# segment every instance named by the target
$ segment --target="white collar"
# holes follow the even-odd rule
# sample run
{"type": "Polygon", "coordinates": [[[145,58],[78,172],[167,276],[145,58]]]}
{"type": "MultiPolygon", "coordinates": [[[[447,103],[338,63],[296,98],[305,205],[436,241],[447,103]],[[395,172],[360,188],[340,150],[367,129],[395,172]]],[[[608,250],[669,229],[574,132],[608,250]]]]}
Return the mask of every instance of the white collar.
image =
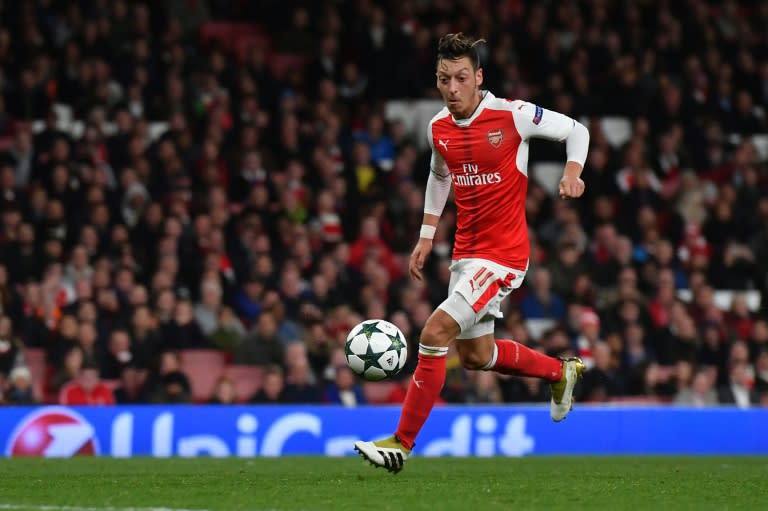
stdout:
{"type": "Polygon", "coordinates": [[[456,125],[460,127],[468,127],[472,122],[476,118],[477,118],[484,109],[487,103],[496,97],[488,90],[481,90],[480,92],[483,97],[478,105],[470,117],[462,119],[456,119],[451,113],[451,118],[456,125]]]}

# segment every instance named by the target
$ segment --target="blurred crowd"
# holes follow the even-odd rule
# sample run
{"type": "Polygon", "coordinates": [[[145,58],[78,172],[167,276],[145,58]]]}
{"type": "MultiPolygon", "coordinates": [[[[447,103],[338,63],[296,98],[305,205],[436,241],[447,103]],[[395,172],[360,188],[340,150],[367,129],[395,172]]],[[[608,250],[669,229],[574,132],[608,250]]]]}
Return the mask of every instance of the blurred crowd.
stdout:
{"type": "MultiPolygon", "coordinates": [[[[449,204],[438,230],[425,284],[407,279],[408,255],[419,233],[429,156],[400,121],[384,117],[386,101],[404,98],[435,98],[434,61],[437,38],[455,30],[488,39],[481,49],[486,86],[498,96],[524,99],[590,122],[592,145],[583,175],[588,191],[580,201],[560,202],[531,179],[527,207],[533,253],[525,286],[510,298],[496,333],[556,355],[579,354],[589,368],[576,396],[582,401],[639,400],[693,404],[768,405],[768,323],[764,309],[751,307],[743,292],[766,292],[768,264],[768,168],[752,137],[768,132],[768,1],[428,0],[376,1],[114,0],[0,0],[0,402],[25,404],[41,399],[69,404],[183,402],[193,399],[180,355],[189,350],[219,350],[230,364],[264,368],[252,402],[399,402],[413,364],[420,329],[446,292],[455,214],[449,204]],[[344,365],[343,345],[350,327],[365,318],[387,318],[403,330],[413,353],[404,377],[373,397],[344,365]],[[600,128],[604,116],[623,116],[631,121],[631,138],[618,148],[600,128]],[[34,395],[29,350],[45,350],[44,396],[34,395]],[[83,129],[63,131],[60,105],[67,105],[83,129]],[[715,304],[716,290],[735,290],[727,308],[715,304]],[[227,32],[229,24],[249,27],[242,37],[227,32]],[[206,37],[214,26],[224,27],[224,37],[206,37]]],[[[548,387],[538,381],[465,371],[451,355],[444,402],[523,402],[548,400],[548,387]]],[[[565,160],[561,145],[536,141],[531,160],[565,160]]],[[[209,400],[224,403],[237,400],[232,379],[222,376],[209,400]]]]}

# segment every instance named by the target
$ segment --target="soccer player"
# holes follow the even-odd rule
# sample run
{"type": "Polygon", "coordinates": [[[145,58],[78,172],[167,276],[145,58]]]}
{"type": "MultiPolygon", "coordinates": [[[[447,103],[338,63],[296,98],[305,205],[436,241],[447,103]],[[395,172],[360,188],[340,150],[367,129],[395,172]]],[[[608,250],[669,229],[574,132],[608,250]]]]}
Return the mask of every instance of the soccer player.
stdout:
{"type": "Polygon", "coordinates": [[[589,133],[582,124],[566,116],[524,101],[502,99],[483,89],[483,72],[479,64],[477,46],[480,42],[459,33],[446,35],[439,40],[437,62],[437,86],[446,105],[429,123],[429,142],[432,149],[431,170],[426,189],[423,222],[419,239],[411,255],[409,269],[412,278],[421,280],[424,261],[431,251],[433,237],[452,184],[457,212],[457,223],[448,295],[426,322],[421,335],[417,366],[408,388],[397,429],[392,437],[379,441],[355,443],[355,449],[374,465],[384,467],[395,473],[401,470],[444,384],[448,346],[454,339],[463,367],[473,370],[491,370],[506,374],[544,378],[551,386],[551,417],[555,422],[563,420],[571,409],[573,388],[585,368],[579,358],[560,359],[544,355],[512,340],[494,339],[494,320],[501,316],[500,304],[506,296],[521,285],[527,270],[530,251],[525,213],[529,140],[535,137],[566,142],[567,160],[558,190],[562,199],[579,198],[586,188],[580,176],[588,151],[589,133]]]}

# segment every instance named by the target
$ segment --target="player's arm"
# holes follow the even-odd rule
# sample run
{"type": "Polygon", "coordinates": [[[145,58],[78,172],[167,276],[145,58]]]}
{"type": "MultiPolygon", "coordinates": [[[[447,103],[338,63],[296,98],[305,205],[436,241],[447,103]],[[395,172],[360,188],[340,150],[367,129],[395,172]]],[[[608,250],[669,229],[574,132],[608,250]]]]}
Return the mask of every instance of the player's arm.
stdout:
{"type": "MultiPolygon", "coordinates": [[[[422,270],[424,263],[432,248],[432,242],[442,213],[449,195],[451,186],[450,173],[443,159],[437,151],[432,146],[432,155],[430,165],[430,173],[427,183],[425,194],[425,200],[423,220],[418,241],[410,258],[409,267],[410,275],[417,280],[423,280],[422,270]]],[[[430,135],[430,146],[432,142],[430,135]]]]}
{"type": "Polygon", "coordinates": [[[513,117],[517,129],[523,139],[538,138],[565,142],[566,146],[567,160],[559,188],[560,198],[577,198],[583,194],[585,186],[580,177],[587,157],[590,137],[587,128],[578,121],[560,113],[546,109],[528,102],[516,101],[513,111],[513,117]]]}

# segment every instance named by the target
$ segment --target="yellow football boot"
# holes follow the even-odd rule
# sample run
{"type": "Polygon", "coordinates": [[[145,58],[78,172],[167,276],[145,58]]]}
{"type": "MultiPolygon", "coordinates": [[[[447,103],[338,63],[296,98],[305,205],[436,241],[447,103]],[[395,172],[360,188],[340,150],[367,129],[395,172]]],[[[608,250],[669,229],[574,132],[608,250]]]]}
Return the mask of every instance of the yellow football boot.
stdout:
{"type": "Polygon", "coordinates": [[[562,376],[559,381],[550,384],[551,392],[551,400],[550,413],[553,421],[559,422],[566,418],[573,405],[573,391],[576,383],[582,376],[585,369],[583,361],[577,357],[563,359],[562,376]]]}

